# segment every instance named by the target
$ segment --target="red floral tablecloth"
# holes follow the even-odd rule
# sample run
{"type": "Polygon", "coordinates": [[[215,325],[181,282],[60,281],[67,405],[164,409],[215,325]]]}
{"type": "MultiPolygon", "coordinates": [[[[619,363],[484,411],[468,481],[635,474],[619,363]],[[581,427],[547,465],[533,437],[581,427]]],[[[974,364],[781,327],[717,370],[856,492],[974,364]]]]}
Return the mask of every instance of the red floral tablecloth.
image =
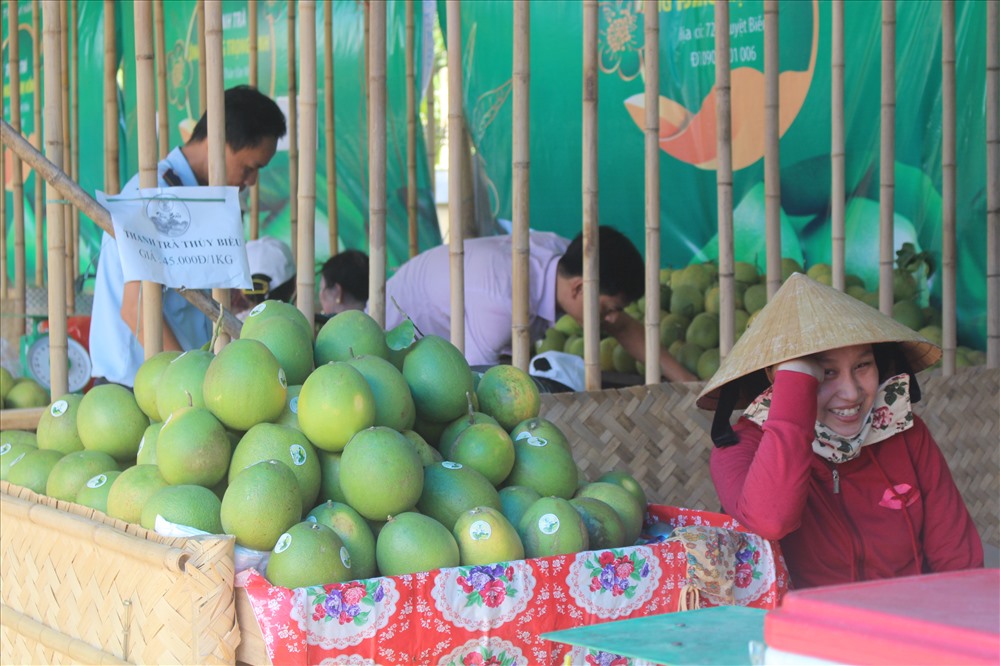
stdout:
{"type": "Polygon", "coordinates": [[[650,504],[646,524],[662,522],[674,528],[666,540],[631,547],[387,577],[292,590],[273,586],[254,569],[239,574],[237,584],[245,587],[273,664],[424,664],[495,665],[561,664],[570,649],[572,663],[630,663],[605,654],[595,653],[540,639],[542,633],[571,627],[713,605],[741,605],[774,609],[787,588],[787,571],[776,545],[747,532],[727,515],[650,504]]]}

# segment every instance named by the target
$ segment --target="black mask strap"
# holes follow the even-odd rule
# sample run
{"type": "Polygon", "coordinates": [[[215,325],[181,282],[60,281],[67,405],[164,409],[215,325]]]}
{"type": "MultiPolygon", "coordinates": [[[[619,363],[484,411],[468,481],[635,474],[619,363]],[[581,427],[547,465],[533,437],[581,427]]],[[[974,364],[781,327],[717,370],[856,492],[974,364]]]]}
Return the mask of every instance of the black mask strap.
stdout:
{"type": "Polygon", "coordinates": [[[739,439],[734,432],[730,423],[730,418],[739,395],[739,389],[738,382],[729,382],[721,387],[711,430],[711,437],[716,447],[724,447],[738,443],[739,439]]]}

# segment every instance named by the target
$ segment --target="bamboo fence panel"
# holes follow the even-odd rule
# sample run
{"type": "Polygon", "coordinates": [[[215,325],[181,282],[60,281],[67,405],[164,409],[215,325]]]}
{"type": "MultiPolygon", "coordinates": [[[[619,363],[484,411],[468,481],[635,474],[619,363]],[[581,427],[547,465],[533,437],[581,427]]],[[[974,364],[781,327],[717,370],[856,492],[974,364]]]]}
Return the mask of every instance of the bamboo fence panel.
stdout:
{"type": "Polygon", "coordinates": [[[407,129],[406,142],[407,192],[406,196],[408,241],[408,256],[412,258],[419,252],[418,240],[416,143],[417,129],[416,90],[414,52],[415,48],[414,27],[414,2],[407,2],[405,8],[405,71],[406,93],[406,125],[407,129]]]}
{"type": "MultiPolygon", "coordinates": [[[[15,317],[24,317],[26,310],[26,286],[25,225],[23,174],[21,160],[15,155],[12,160],[10,177],[13,200],[14,260],[14,278],[13,313],[15,317]]],[[[21,132],[20,55],[19,2],[8,2],[7,6],[8,12],[8,52],[11,125],[17,132],[21,132]]],[[[18,329],[23,332],[26,328],[24,319],[18,329]]],[[[6,217],[1,227],[6,237],[6,217]]],[[[6,191],[0,191],[5,199],[6,191]]]]}
{"type": "MultiPolygon", "coordinates": [[[[226,169],[226,111],[224,94],[222,4],[217,1],[205,5],[205,37],[207,100],[208,181],[210,185],[223,186],[228,184],[226,169]]],[[[229,310],[231,303],[230,289],[226,288],[213,288],[211,292],[213,298],[222,310],[229,310]]],[[[220,332],[215,342],[215,353],[220,351],[231,341],[228,334],[220,332]]]]}
{"type": "Polygon", "coordinates": [[[845,246],[846,239],[845,230],[845,128],[844,105],[844,74],[845,70],[844,49],[844,0],[832,0],[831,9],[831,196],[831,252],[832,286],[841,291],[845,290],[845,267],[846,263],[845,246]]]}
{"type": "MultiPolygon", "coordinates": [[[[729,11],[728,1],[715,4],[716,110],[717,137],[716,146],[718,158],[717,177],[718,237],[719,241],[720,310],[732,310],[735,306],[733,206],[732,129],[729,11]]],[[[724,358],[729,353],[735,340],[734,325],[731,320],[729,325],[723,327],[720,317],[720,357],[724,358]]]]}
{"type": "Polygon", "coordinates": [[[956,197],[955,56],[955,21],[953,0],[942,0],[941,7],[942,48],[941,66],[942,70],[942,140],[941,144],[942,176],[942,237],[941,262],[942,346],[943,350],[942,367],[945,375],[954,374],[956,366],[957,327],[956,286],[956,197]]]}
{"type": "MultiPolygon", "coordinates": [[[[43,85],[42,80],[41,52],[42,48],[40,7],[39,0],[32,0],[32,49],[34,85],[33,96],[34,131],[36,136],[35,146],[42,146],[43,129],[42,110],[44,105],[41,98],[43,85]]],[[[35,240],[35,285],[42,288],[45,283],[45,244],[44,225],[38,222],[45,219],[44,185],[36,171],[34,186],[35,240]]]]}
{"type": "Polygon", "coordinates": [[[599,358],[599,330],[600,326],[599,297],[599,249],[598,118],[598,4],[596,0],[584,0],[582,7],[583,15],[582,174],[583,292],[584,305],[583,315],[585,386],[587,390],[598,390],[602,384],[599,358]]]}
{"type": "Polygon", "coordinates": [[[990,368],[1000,368],[1000,5],[996,3],[987,3],[986,123],[987,151],[987,310],[987,363],[990,368]]]}
{"type": "Polygon", "coordinates": [[[452,344],[464,353],[465,349],[464,300],[464,234],[466,221],[462,204],[467,186],[463,169],[464,133],[463,106],[461,8],[458,0],[447,0],[446,6],[447,18],[448,67],[449,87],[448,97],[449,175],[449,229],[450,293],[450,335],[452,344]]]}
{"type": "Polygon", "coordinates": [[[767,275],[766,280],[769,301],[780,287],[782,274],[781,239],[780,139],[779,38],[779,12],[777,0],[764,0],[764,134],[765,138],[764,167],[766,235],[767,251],[766,267],[767,275]]]}
{"type": "Polygon", "coordinates": [[[893,302],[893,229],[895,182],[894,175],[895,149],[895,117],[896,93],[895,86],[896,0],[882,0],[881,102],[880,159],[880,209],[879,310],[891,317],[893,302]]]}
{"type": "MultiPolygon", "coordinates": [[[[249,68],[249,85],[258,89],[259,66],[258,21],[257,0],[249,0],[248,5],[248,46],[249,68]]],[[[255,239],[259,238],[259,222],[260,218],[259,197],[259,178],[250,189],[249,239],[255,239]]]]}
{"type": "Polygon", "coordinates": [[[325,157],[326,163],[327,207],[329,252],[331,256],[339,253],[339,224],[337,200],[337,187],[334,80],[332,0],[325,0],[324,9],[324,108],[326,148],[325,157]]]}
{"type": "Polygon", "coordinates": [[[531,357],[530,318],[528,299],[529,290],[530,228],[530,3],[515,3],[513,9],[514,18],[513,33],[512,114],[512,365],[526,372],[531,357]]]}
{"type": "MultiPolygon", "coordinates": [[[[661,308],[659,275],[660,259],[660,210],[659,113],[646,113],[644,132],[645,148],[645,247],[646,255],[645,278],[645,381],[647,385],[661,382],[659,321],[661,308]]],[[[659,109],[659,9],[657,0],[645,0],[643,7],[644,12],[645,60],[645,87],[644,108],[659,109]]],[[[726,321],[720,320],[721,327],[726,321]]]]}
{"type": "Polygon", "coordinates": [[[375,3],[369,7],[368,81],[367,86],[369,101],[368,109],[369,195],[369,243],[370,247],[369,278],[369,313],[384,328],[387,307],[385,286],[387,261],[386,232],[387,199],[386,190],[386,148],[387,128],[386,124],[387,104],[386,79],[386,6],[382,3],[375,3]]]}
{"type": "Polygon", "coordinates": [[[289,147],[288,151],[289,169],[289,195],[290,245],[293,258],[298,257],[298,227],[299,213],[297,193],[299,188],[299,145],[297,89],[296,57],[296,0],[289,0],[287,4],[288,8],[287,21],[288,99],[288,128],[289,147]]]}
{"type": "MultiPolygon", "coordinates": [[[[315,228],[317,148],[315,138],[317,134],[317,115],[316,24],[315,20],[316,4],[314,0],[301,0],[300,7],[299,35],[302,63],[302,93],[297,104],[301,114],[301,134],[307,139],[303,142],[299,165],[301,170],[297,194],[300,216],[298,232],[297,277],[297,293],[311,296],[315,291],[315,228]]],[[[310,296],[298,299],[297,306],[309,322],[315,321],[315,301],[310,296]]]]}

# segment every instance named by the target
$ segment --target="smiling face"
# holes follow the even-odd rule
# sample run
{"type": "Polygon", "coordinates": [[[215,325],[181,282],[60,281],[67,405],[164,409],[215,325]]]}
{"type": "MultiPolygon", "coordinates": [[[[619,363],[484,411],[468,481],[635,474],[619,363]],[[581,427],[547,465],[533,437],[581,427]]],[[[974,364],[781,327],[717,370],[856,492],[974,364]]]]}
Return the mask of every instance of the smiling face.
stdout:
{"type": "Polygon", "coordinates": [[[817,390],[817,419],[839,435],[850,437],[858,433],[874,402],[879,383],[879,374],[872,347],[866,344],[835,349],[818,354],[812,357],[822,368],[824,378],[817,390]]]}
{"type": "Polygon", "coordinates": [[[241,189],[248,188],[256,183],[259,170],[267,166],[275,154],[278,140],[274,137],[265,137],[258,144],[233,151],[227,145],[225,149],[226,159],[226,172],[227,184],[241,189]]]}

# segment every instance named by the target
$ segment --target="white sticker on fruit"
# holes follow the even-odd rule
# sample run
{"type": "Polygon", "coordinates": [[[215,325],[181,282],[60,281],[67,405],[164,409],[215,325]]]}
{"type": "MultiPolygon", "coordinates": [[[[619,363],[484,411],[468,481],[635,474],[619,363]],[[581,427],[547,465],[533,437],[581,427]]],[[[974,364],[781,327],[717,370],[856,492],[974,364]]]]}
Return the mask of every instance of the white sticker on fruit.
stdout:
{"type": "Polygon", "coordinates": [[[95,476],[90,479],[85,485],[89,488],[95,489],[104,485],[107,481],[107,476],[103,473],[95,476]]]}
{"type": "Polygon", "coordinates": [[[539,529],[543,534],[550,535],[555,533],[559,529],[560,523],[558,518],[555,514],[547,513],[540,517],[537,524],[539,529]]]}
{"type": "Polygon", "coordinates": [[[488,522],[481,520],[477,520],[470,525],[469,534],[472,539],[476,541],[489,539],[492,532],[492,528],[488,522]]]}
{"type": "Polygon", "coordinates": [[[532,436],[526,441],[530,446],[543,447],[547,445],[547,439],[532,436]]]}
{"type": "Polygon", "coordinates": [[[262,312],[263,312],[266,307],[267,303],[262,303],[252,308],[247,317],[252,317],[257,315],[262,312]]]}
{"type": "Polygon", "coordinates": [[[59,399],[51,404],[50,410],[50,414],[54,417],[59,417],[63,415],[68,409],[68,404],[66,400],[59,399]]]}
{"type": "Polygon", "coordinates": [[[25,455],[25,452],[23,452],[13,460],[10,464],[11,468],[23,459],[25,455]]]}
{"type": "Polygon", "coordinates": [[[341,561],[345,568],[351,569],[351,558],[349,553],[346,547],[341,547],[340,552],[340,557],[341,561]]]}
{"type": "Polygon", "coordinates": [[[307,457],[307,452],[300,444],[292,444],[289,449],[290,455],[293,462],[297,467],[305,464],[307,457]]]}
{"type": "Polygon", "coordinates": [[[462,469],[462,464],[456,462],[450,461],[444,461],[440,464],[444,467],[448,469],[462,469]]]}
{"type": "Polygon", "coordinates": [[[310,515],[305,519],[306,522],[317,523],[318,523],[316,516],[310,515]]]}
{"type": "Polygon", "coordinates": [[[292,413],[297,415],[298,400],[298,396],[294,396],[289,402],[289,408],[292,413]]]}
{"type": "Polygon", "coordinates": [[[171,359],[170,364],[176,362],[180,359],[184,357],[188,352],[184,351],[172,360],[171,359]]]}
{"type": "Polygon", "coordinates": [[[143,449],[145,441],[145,437],[144,435],[140,441],[139,446],[137,452],[137,454],[141,452],[143,449]]]}
{"type": "Polygon", "coordinates": [[[286,532],[281,535],[277,541],[274,548],[274,554],[280,553],[287,549],[291,545],[292,538],[290,534],[286,532]]]}
{"type": "Polygon", "coordinates": [[[283,368],[279,367],[278,376],[279,383],[282,387],[287,389],[287,385],[288,386],[286,377],[285,372],[283,368]]]}
{"type": "Polygon", "coordinates": [[[6,442],[0,445],[0,456],[4,455],[10,451],[12,447],[12,443],[6,442]]]}

